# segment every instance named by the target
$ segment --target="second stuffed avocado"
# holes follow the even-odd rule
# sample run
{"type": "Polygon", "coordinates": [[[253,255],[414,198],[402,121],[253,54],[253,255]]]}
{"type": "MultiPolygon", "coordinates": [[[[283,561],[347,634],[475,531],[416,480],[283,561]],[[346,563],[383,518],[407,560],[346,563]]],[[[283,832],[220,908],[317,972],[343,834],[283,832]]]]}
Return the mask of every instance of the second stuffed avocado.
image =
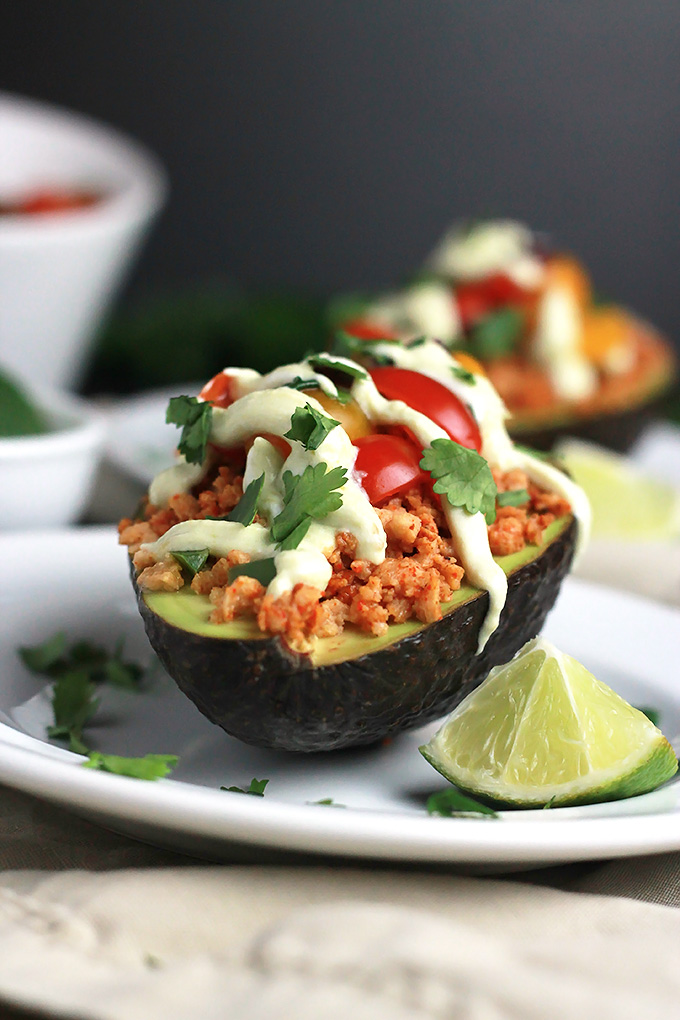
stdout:
{"type": "Polygon", "coordinates": [[[416,350],[400,345],[390,364],[365,367],[343,356],[315,355],[266,375],[232,368],[214,377],[197,398],[182,396],[171,401],[167,419],[183,427],[177,464],[155,478],[139,517],[120,522],[121,541],[131,549],[133,581],[149,638],[171,676],[206,716],[240,739],[256,745],[299,751],[319,751],[371,743],[440,716],[539,630],[588,527],[588,507],[583,493],[552,464],[512,445],[504,426],[505,409],[487,379],[466,367],[435,341],[420,340],[416,350]],[[420,370],[409,367],[416,355],[420,370]]]}

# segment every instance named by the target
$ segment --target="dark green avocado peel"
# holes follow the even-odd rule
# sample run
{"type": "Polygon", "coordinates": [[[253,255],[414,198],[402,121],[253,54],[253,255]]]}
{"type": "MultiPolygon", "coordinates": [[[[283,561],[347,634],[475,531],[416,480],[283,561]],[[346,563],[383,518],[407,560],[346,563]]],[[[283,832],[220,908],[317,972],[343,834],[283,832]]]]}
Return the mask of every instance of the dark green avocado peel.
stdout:
{"type": "Polygon", "coordinates": [[[339,637],[318,640],[312,655],[294,652],[279,638],[265,637],[251,620],[211,625],[209,599],[185,589],[177,593],[142,593],[136,583],[134,566],[130,570],[148,638],[169,674],[206,717],[237,738],[257,746],[303,752],[315,752],[369,744],[442,717],[485,678],[492,666],[508,661],[523,644],[539,632],[572,562],[578,525],[571,516],[555,521],[546,531],[542,547],[528,546],[520,553],[497,559],[508,576],[508,595],[498,628],[490,637],[482,653],[477,655],[478,636],[489,606],[489,593],[464,585],[444,608],[444,618],[428,626],[415,621],[390,627],[387,635],[377,638],[349,626],[339,637]]]}

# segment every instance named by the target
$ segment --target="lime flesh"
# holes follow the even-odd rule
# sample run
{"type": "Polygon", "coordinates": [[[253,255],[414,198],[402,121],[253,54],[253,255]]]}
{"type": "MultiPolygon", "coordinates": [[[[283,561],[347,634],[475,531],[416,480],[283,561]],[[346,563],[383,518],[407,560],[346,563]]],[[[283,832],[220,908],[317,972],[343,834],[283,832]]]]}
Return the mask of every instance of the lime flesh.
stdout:
{"type": "Polygon", "coordinates": [[[678,761],[668,741],[650,720],[586,670],[584,666],[543,639],[533,639],[510,662],[491,671],[487,679],[454,710],[428,744],[420,748],[422,755],[446,778],[460,788],[498,804],[520,807],[588,803],[625,798],[653,790],[677,771],[678,761]]]}
{"type": "Polygon", "coordinates": [[[572,439],[566,439],[557,444],[555,451],[565,462],[574,479],[586,492],[593,510],[592,536],[625,539],[662,540],[680,535],[680,493],[674,486],[649,476],[638,470],[626,457],[613,453],[595,445],[572,439]]]}

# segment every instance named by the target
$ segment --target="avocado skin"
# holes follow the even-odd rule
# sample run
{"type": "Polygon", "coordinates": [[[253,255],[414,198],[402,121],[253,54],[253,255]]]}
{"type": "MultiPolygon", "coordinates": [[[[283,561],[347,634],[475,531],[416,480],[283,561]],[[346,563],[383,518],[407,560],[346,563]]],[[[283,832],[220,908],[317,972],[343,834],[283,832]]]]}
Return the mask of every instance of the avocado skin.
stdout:
{"type": "Polygon", "coordinates": [[[149,609],[135,581],[135,571],[131,565],[132,579],[148,638],[170,676],[205,716],[236,738],[256,746],[300,752],[317,752],[370,744],[431,721],[451,711],[498,664],[508,661],[523,644],[539,632],[572,562],[578,524],[573,520],[538,556],[509,575],[508,595],[499,626],[480,655],[476,656],[477,637],[488,608],[488,592],[481,592],[437,621],[376,652],[331,665],[314,667],[306,656],[292,652],[279,638],[259,640],[231,640],[201,636],[171,625],[149,609]]]}

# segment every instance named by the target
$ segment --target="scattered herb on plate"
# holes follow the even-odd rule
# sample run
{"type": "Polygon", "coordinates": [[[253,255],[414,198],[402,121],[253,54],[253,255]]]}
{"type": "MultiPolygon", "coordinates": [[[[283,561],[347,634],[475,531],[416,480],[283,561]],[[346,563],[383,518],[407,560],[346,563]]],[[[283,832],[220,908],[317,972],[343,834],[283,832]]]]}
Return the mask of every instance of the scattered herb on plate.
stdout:
{"type": "Polygon", "coordinates": [[[449,789],[435,793],[428,797],[426,804],[426,809],[430,815],[445,817],[453,817],[473,815],[480,815],[492,818],[498,818],[497,813],[490,807],[456,789],[449,789]]]}
{"type": "Polygon", "coordinates": [[[154,781],[165,777],[170,774],[177,765],[178,759],[177,755],[161,754],[148,754],[142,757],[125,757],[94,751],[90,751],[88,755],[88,760],[82,763],[83,767],[143,780],[154,781]]]}
{"type": "Polygon", "coordinates": [[[220,789],[227,792],[246,794],[263,797],[264,795],[265,789],[269,782],[268,779],[259,780],[255,778],[253,778],[248,789],[245,789],[235,786],[226,787],[221,785],[220,789]]]}

